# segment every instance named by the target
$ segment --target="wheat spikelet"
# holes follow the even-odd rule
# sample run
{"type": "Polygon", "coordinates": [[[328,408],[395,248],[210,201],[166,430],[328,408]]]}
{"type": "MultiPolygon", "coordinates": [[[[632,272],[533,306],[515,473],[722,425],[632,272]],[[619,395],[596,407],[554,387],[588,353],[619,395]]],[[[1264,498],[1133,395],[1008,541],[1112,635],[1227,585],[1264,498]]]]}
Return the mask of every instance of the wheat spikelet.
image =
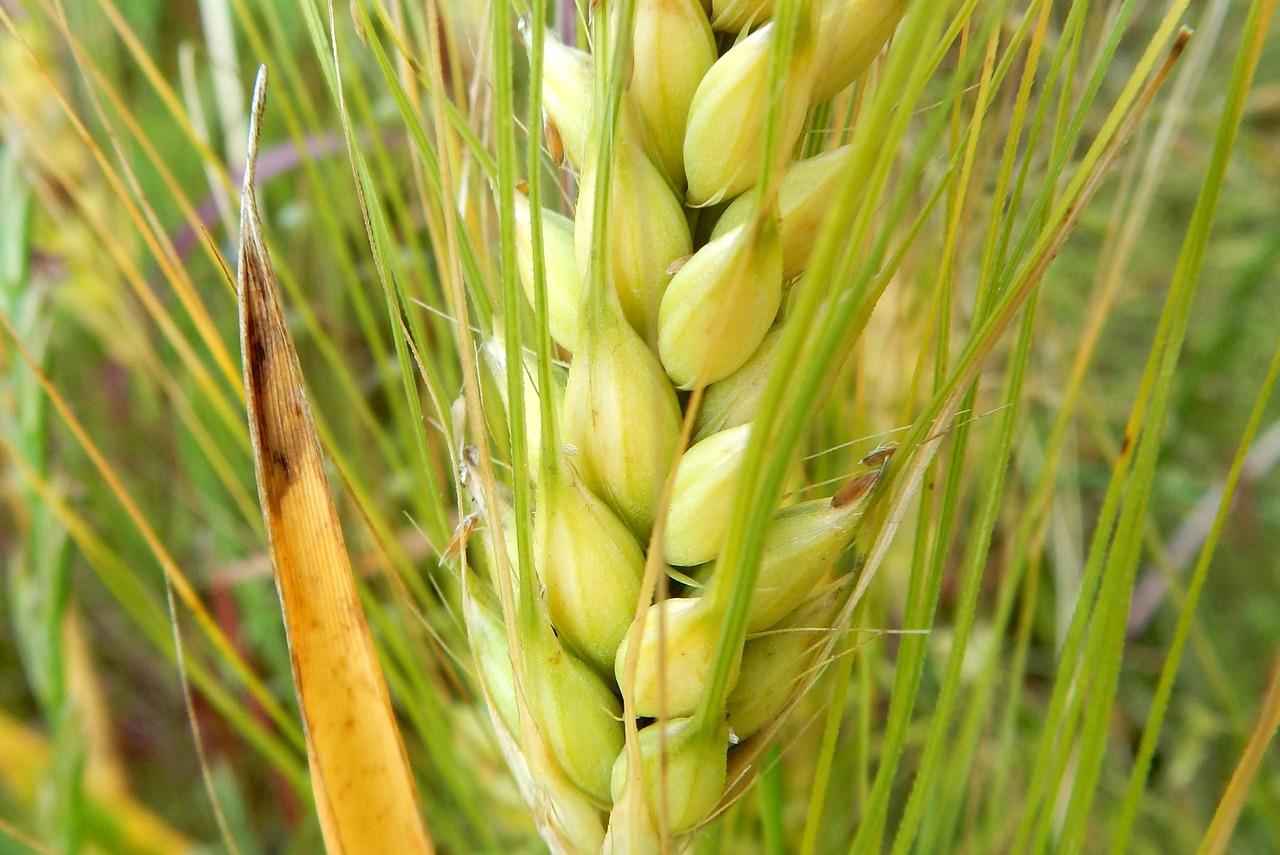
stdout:
{"type": "MultiPolygon", "coordinates": [[[[535,209],[517,193],[515,215],[520,281],[535,308],[542,279],[550,338],[571,356],[563,400],[539,409],[538,365],[525,371],[526,429],[538,480],[532,515],[520,519],[508,499],[485,502],[481,477],[464,462],[463,478],[482,522],[476,563],[490,568],[491,586],[473,578],[464,588],[465,612],[495,727],[531,808],[553,850],[570,853],[662,851],[664,838],[677,848],[731,796],[728,772],[738,739],[766,730],[784,716],[799,674],[809,669],[845,586],[825,584],[852,543],[874,472],[831,497],[782,508],[775,512],[745,624],[751,634],[781,627],[726,653],[718,650],[739,568],[718,565],[751,425],[786,322],[778,319],[786,283],[804,271],[824,212],[823,190],[850,166],[848,148],[790,165],[782,156],[770,187],[752,190],[767,151],[763,102],[779,35],[769,2],[715,4],[710,14],[697,0],[637,0],[630,22],[621,2],[596,11],[594,54],[545,38],[544,108],[580,188],[572,217],[535,209]],[[695,579],[659,603],[646,600],[645,564],[684,566],[695,579]],[[492,593],[509,582],[517,595],[502,635],[492,593]],[[761,27],[718,53],[709,13],[720,30],[761,27]],[[728,665],[726,696],[708,708],[707,691],[716,669],[728,665]],[[514,545],[522,531],[533,531],[532,566],[522,566],[514,545]],[[708,386],[702,411],[694,418],[681,391],[708,386]],[[688,415],[697,440],[676,464],[682,423],[688,415]],[[610,51],[629,53],[624,81],[613,80],[610,51]],[[541,271],[533,249],[534,222],[541,222],[541,271]],[[665,506],[670,510],[662,536],[650,541],[665,506]]],[[[903,4],[834,0],[802,14],[784,56],[778,149],[788,155],[819,92],[843,90],[880,51],[903,4]]],[[[485,348],[498,387],[509,380],[497,338],[485,348]]],[[[497,423],[491,431],[502,436],[514,425],[497,423]]]]}

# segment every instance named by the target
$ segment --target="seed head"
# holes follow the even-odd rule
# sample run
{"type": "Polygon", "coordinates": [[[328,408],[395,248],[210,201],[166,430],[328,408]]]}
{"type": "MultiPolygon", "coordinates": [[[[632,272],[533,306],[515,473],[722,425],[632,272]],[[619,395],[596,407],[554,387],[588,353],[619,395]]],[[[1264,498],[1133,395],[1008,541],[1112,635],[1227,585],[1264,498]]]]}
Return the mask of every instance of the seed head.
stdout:
{"type": "Polygon", "coordinates": [[[621,316],[615,304],[607,300],[588,315],[594,322],[584,323],[577,352],[570,368],[564,410],[564,439],[577,448],[576,464],[588,486],[606,499],[639,537],[646,540],[652,527],[658,495],[673,458],[681,422],[680,408],[673,388],[651,351],[621,316]]]}
{"type": "Polygon", "coordinates": [[[776,216],[768,216],[759,228],[746,224],[705,245],[675,274],[664,296],[659,315],[659,353],[668,374],[679,389],[690,389],[701,379],[708,384],[732,374],[747,361],[760,344],[774,320],[781,302],[782,258],[776,216]]]}
{"type": "MultiPolygon", "coordinates": [[[[527,364],[522,367],[525,418],[524,422],[529,459],[536,462],[539,458],[542,438],[541,421],[538,416],[540,404],[540,391],[536,384],[534,365],[527,364]]],[[[486,342],[483,348],[484,357],[492,375],[498,398],[501,402],[505,415],[510,413],[505,345],[501,337],[495,335],[486,342]]],[[[552,407],[557,414],[563,410],[565,377],[562,371],[556,370],[552,372],[552,407]]],[[[530,478],[536,483],[537,467],[530,468],[530,478]]]]}
{"type": "Polygon", "coordinates": [[[818,29],[817,66],[810,102],[818,104],[829,99],[847,87],[867,69],[889,39],[908,6],[908,0],[828,0],[821,17],[818,29]]]}
{"type": "Polygon", "coordinates": [[[549,31],[544,40],[543,71],[543,98],[544,110],[557,129],[564,151],[571,163],[580,169],[586,161],[586,155],[592,111],[591,96],[593,89],[591,55],[563,44],[549,31]]]}
{"type": "MultiPolygon", "coordinates": [[[[768,90],[768,68],[775,27],[769,24],[739,42],[715,62],[696,90],[690,109],[683,149],[687,185],[686,202],[699,207],[730,199],[752,186],[759,173],[764,143],[765,112],[768,90]]],[[[802,36],[796,43],[784,87],[779,145],[781,151],[789,151],[802,129],[811,82],[813,43],[802,36]]]]}
{"type": "Polygon", "coordinates": [[[874,472],[869,477],[868,489],[849,496],[842,505],[822,498],[782,509],[775,517],[766,536],[761,566],[748,614],[748,632],[757,632],[773,626],[805,600],[852,541],[860,518],[865,497],[876,476],[874,472]]]}
{"type": "MultiPolygon", "coordinates": [[[[583,293],[582,280],[575,260],[573,220],[544,208],[540,213],[542,220],[542,233],[550,333],[553,339],[568,351],[573,351],[576,345],[583,293]]],[[[535,300],[534,259],[532,245],[530,200],[518,192],[515,196],[515,222],[517,265],[523,287],[532,306],[535,300]]]]}
{"type": "Polygon", "coordinates": [[[599,855],[660,855],[662,848],[656,821],[650,812],[643,787],[633,786],[629,780],[623,783],[621,791],[614,800],[608,823],[607,832],[599,855]]]}
{"type": "MultiPolygon", "coordinates": [[[[779,185],[779,219],[783,264],[783,279],[790,279],[803,273],[826,214],[830,208],[832,188],[851,160],[852,146],[845,146],[831,152],[793,164],[779,185]]],[[[711,236],[713,240],[747,222],[752,214],[752,200],[746,195],[734,201],[717,222],[711,236]]]]}
{"type": "Polygon", "coordinates": [[[711,5],[712,26],[714,30],[727,33],[737,33],[751,26],[757,26],[771,19],[774,13],[775,0],[712,0],[711,5]]]}
{"type": "Polygon", "coordinates": [[[715,42],[707,17],[699,0],[638,0],[635,7],[633,65],[628,94],[635,103],[656,161],[673,186],[684,189],[683,144],[689,108],[698,85],[717,58],[715,42]]]}
{"type": "Polygon", "coordinates": [[[645,558],[634,536],[609,507],[582,484],[568,465],[555,470],[546,483],[539,486],[538,505],[535,517],[536,556],[551,621],[566,644],[604,674],[608,672],[634,614],[645,558]]]}
{"type": "MultiPolygon", "coordinates": [[[[644,801],[652,818],[657,816],[660,802],[665,801],[669,829],[676,834],[689,829],[707,817],[715,807],[723,794],[727,777],[728,725],[722,721],[707,730],[697,728],[693,719],[679,718],[653,724],[639,731],[644,801]],[[660,768],[660,748],[664,740],[666,753],[665,788],[660,768]],[[666,734],[660,742],[660,733],[666,734]]],[[[613,767],[613,795],[621,803],[628,781],[627,751],[623,750],[613,767]]]]}
{"type": "Polygon", "coordinates": [[[700,441],[717,432],[748,423],[754,419],[776,348],[781,339],[783,329],[774,327],[743,366],[728,376],[710,385],[706,390],[695,424],[694,442],[700,441]]]}
{"type": "Polygon", "coordinates": [[[462,596],[469,643],[475,656],[482,689],[500,747],[542,836],[560,852],[597,852],[602,842],[605,831],[599,810],[591,798],[570,780],[548,745],[516,685],[504,626],[492,610],[480,604],[464,575],[462,596]]]}
{"type": "Polygon", "coordinates": [[[838,602],[838,590],[832,590],[802,606],[788,616],[773,630],[757,638],[748,639],[744,648],[739,682],[726,701],[726,713],[733,736],[739,740],[746,740],[774,721],[784,711],[798,683],[814,663],[819,643],[827,633],[838,602]]]}
{"type": "MultiPolygon", "coordinates": [[[[649,607],[644,625],[632,699],[632,708],[638,716],[656,716],[661,712],[671,716],[689,715],[697,708],[707,681],[721,627],[721,615],[711,610],[703,598],[666,599],[649,607]],[[664,684],[661,700],[659,689],[659,620],[665,619],[664,684]]],[[[618,682],[626,691],[625,668],[630,636],[618,650],[615,667],[618,682]]],[[[736,662],[730,678],[731,683],[737,679],[736,662]]]]}
{"type": "Polygon", "coordinates": [[[692,243],[687,220],[679,199],[639,143],[637,119],[621,121],[623,126],[614,149],[614,162],[612,167],[606,245],[600,249],[592,246],[596,169],[590,163],[583,176],[575,219],[575,248],[579,274],[586,281],[592,252],[606,252],[605,269],[615,288],[623,313],[633,328],[652,346],[657,341],[659,304],[672,277],[667,271],[672,262],[691,253],[692,243]]]}
{"type": "Polygon", "coordinates": [[[750,434],[750,424],[745,424],[713,435],[690,447],[679,463],[672,495],[665,534],[665,560],[679,566],[694,566],[710,561],[716,557],[722,545],[737,482],[737,476],[750,434]]]}
{"type": "Polygon", "coordinates": [[[520,744],[514,745],[499,731],[499,740],[540,833],[554,851],[569,853],[597,853],[604,842],[605,829],[601,813],[595,802],[571,782],[534,724],[531,720],[522,730],[520,744]]]}
{"type": "Polygon", "coordinates": [[[511,733],[518,732],[519,718],[515,680],[508,648],[506,632],[500,616],[473,596],[474,584],[463,595],[464,618],[466,623],[469,645],[473,653],[486,698],[491,706],[495,717],[511,733]]]}
{"type": "Polygon", "coordinates": [[[545,638],[525,646],[525,672],[530,705],[539,729],[546,741],[549,749],[570,780],[599,805],[610,805],[610,779],[612,758],[622,749],[624,736],[619,701],[600,676],[586,664],[565,650],[549,630],[545,638]]]}

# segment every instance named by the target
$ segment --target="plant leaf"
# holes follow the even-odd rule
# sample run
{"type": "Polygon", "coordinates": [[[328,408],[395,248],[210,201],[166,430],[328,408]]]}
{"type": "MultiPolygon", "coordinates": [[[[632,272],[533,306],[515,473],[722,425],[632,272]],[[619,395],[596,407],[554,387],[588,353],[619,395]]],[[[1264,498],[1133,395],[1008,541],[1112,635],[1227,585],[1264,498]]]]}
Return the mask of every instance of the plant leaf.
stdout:
{"type": "Polygon", "coordinates": [[[248,155],[242,194],[238,284],[241,343],[249,423],[259,495],[287,631],[295,688],[304,723],[311,777],[326,848],[333,855],[396,852],[428,853],[433,850],[418,808],[415,786],[356,587],[304,388],[300,365],[279,301],[277,285],[261,230],[254,190],[254,164],[265,96],[266,68],[260,70],[255,88],[248,155]]]}

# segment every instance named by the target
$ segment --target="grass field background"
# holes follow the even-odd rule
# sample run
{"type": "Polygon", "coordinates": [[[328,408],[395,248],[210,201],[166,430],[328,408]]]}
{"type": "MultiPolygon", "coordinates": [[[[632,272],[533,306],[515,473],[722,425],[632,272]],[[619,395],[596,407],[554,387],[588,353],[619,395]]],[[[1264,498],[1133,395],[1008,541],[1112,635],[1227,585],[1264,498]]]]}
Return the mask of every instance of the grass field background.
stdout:
{"type": "MultiPolygon", "coordinates": [[[[482,158],[494,145],[485,3],[443,4],[444,47],[433,53],[423,4],[294,0],[0,0],[0,460],[5,584],[0,612],[0,852],[320,852],[286,645],[257,503],[240,378],[234,281],[239,186],[253,73],[264,62],[272,74],[257,193],[344,523],[433,839],[443,852],[543,851],[488,727],[459,616],[453,403],[463,382],[457,316],[442,284],[441,218],[457,208],[477,280],[499,288],[498,226],[482,158]],[[344,133],[361,151],[385,232],[369,238],[344,133]],[[451,104],[455,148],[430,153],[433,92],[451,104]],[[439,198],[439,163],[465,179],[453,201],[439,198]]],[[[900,237],[919,224],[849,360],[830,367],[830,395],[806,425],[789,495],[824,496],[881,442],[906,436],[985,320],[991,285],[1022,268],[1130,80],[1146,81],[1179,23],[1196,31],[1060,252],[985,361],[826,674],[796,710],[754,791],[693,842],[694,852],[1193,852],[1228,828],[1227,852],[1271,853],[1280,837],[1280,762],[1266,746],[1279,715],[1280,560],[1280,405],[1269,397],[1280,348],[1280,56],[1269,2],[947,3],[950,14],[974,6],[903,125],[869,235],[900,237]],[[1017,90],[1037,31],[1044,35],[1022,125],[1017,90]],[[1004,78],[982,77],[987,48],[1004,78]],[[1224,482],[1233,502],[1215,519],[1224,482]]],[[[569,179],[548,167],[545,197],[566,211],[569,179]]],[[[521,109],[529,80],[522,52],[511,73],[521,109]]]]}

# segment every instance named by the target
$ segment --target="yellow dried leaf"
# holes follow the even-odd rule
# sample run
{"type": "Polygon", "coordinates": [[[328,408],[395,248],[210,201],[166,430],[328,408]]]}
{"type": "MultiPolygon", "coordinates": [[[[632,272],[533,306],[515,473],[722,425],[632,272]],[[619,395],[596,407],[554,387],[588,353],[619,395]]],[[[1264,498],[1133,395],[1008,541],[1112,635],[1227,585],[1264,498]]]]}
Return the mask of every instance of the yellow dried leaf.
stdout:
{"type": "Polygon", "coordinates": [[[431,853],[432,847],[419,811],[415,786],[358,595],[304,389],[300,365],[279,302],[277,284],[262,236],[254,192],[254,163],[265,94],[266,72],[263,68],[255,88],[252,123],[242,199],[238,281],[242,359],[256,477],[288,637],[294,681],[305,730],[312,784],[327,851],[333,855],[384,855],[389,852],[431,853]]]}

